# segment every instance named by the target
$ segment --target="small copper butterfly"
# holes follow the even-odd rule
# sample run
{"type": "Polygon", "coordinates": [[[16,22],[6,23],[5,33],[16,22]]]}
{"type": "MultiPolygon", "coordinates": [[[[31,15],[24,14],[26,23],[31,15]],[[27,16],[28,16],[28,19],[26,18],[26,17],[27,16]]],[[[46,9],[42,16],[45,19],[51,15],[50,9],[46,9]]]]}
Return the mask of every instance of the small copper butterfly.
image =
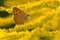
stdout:
{"type": "Polygon", "coordinates": [[[13,7],[13,11],[14,17],[14,23],[17,24],[23,24],[26,19],[27,21],[29,14],[27,14],[22,10],[16,7],[13,7]]]}

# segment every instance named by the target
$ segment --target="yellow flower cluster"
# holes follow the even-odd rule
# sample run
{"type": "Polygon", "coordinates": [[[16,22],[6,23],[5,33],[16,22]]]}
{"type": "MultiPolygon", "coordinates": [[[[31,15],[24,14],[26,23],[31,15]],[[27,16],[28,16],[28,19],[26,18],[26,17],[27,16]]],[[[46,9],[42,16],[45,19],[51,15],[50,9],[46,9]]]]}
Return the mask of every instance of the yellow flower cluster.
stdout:
{"type": "Polygon", "coordinates": [[[60,4],[59,6],[60,2],[59,0],[21,0],[23,1],[17,0],[7,0],[3,2],[4,7],[2,6],[0,6],[0,40],[60,40],[59,36],[60,38],[60,4]],[[20,25],[15,25],[14,23],[12,10],[14,6],[15,7],[19,8],[23,10],[28,14],[29,14],[30,18],[29,20],[25,21],[25,23],[20,25]],[[5,13],[7,14],[4,14],[5,13]],[[6,15],[8,16],[5,16],[6,15]]]}

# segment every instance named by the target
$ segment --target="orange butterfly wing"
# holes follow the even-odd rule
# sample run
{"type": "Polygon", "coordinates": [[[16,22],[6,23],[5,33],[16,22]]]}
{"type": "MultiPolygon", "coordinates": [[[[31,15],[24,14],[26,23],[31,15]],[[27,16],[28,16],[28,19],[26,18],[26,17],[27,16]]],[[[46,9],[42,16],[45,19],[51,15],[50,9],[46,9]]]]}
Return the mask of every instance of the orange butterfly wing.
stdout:
{"type": "Polygon", "coordinates": [[[15,24],[23,24],[26,19],[27,19],[29,15],[25,14],[25,12],[20,9],[19,9],[15,7],[13,8],[14,20],[15,24]]]}

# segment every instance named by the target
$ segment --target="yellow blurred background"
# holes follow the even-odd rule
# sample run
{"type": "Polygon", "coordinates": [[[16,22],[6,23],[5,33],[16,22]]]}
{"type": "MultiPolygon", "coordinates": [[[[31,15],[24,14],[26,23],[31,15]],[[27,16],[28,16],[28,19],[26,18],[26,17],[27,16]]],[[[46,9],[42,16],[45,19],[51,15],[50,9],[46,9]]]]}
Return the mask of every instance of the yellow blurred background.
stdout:
{"type": "Polygon", "coordinates": [[[0,40],[60,40],[60,37],[59,39],[60,35],[60,0],[0,0],[0,40]],[[12,11],[13,7],[16,7],[23,10],[28,14],[30,15],[30,19],[25,22],[24,24],[18,25],[14,24],[13,15],[12,11]]]}

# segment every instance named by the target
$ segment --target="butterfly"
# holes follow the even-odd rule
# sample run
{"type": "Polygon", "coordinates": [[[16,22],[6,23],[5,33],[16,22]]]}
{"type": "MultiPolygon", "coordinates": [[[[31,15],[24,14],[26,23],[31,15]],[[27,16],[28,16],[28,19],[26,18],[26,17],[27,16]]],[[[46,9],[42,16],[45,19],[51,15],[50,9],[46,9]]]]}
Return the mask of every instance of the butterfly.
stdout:
{"type": "Polygon", "coordinates": [[[14,23],[17,24],[24,24],[24,21],[28,19],[29,14],[27,14],[22,10],[16,7],[13,7],[13,12],[14,16],[13,20],[14,18],[14,23]]]}

